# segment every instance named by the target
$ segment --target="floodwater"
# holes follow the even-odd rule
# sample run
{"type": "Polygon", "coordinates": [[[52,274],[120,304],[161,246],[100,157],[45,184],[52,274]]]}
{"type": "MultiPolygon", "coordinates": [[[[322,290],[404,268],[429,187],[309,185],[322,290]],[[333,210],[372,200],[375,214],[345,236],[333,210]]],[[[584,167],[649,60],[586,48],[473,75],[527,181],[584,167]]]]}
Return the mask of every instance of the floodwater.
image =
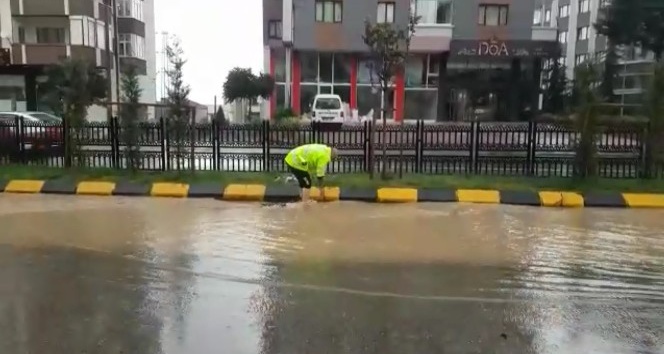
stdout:
{"type": "Polygon", "coordinates": [[[664,353],[664,215],[661,211],[584,209],[576,210],[457,204],[382,205],[343,203],[315,205],[307,209],[205,200],[137,199],[2,194],[0,198],[0,353],[96,353],[161,354],[200,353],[260,354],[323,353],[511,353],[664,353]]]}

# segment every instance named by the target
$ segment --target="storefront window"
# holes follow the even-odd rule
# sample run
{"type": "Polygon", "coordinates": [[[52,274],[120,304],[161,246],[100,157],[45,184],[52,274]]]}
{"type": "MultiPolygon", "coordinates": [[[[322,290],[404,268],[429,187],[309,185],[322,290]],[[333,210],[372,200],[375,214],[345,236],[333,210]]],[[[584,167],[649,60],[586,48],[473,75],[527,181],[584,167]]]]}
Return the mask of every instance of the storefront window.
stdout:
{"type": "Polygon", "coordinates": [[[6,76],[2,75],[0,82],[0,111],[24,111],[27,109],[27,105],[25,91],[25,78],[22,76],[6,76]]]}
{"type": "Polygon", "coordinates": [[[329,53],[320,53],[319,57],[320,79],[321,82],[332,82],[333,59],[333,55],[329,53]]]}
{"type": "Polygon", "coordinates": [[[276,105],[278,110],[281,109],[286,106],[285,103],[285,84],[277,84],[276,87],[276,105]]]}
{"type": "Polygon", "coordinates": [[[317,53],[307,53],[300,53],[301,75],[301,81],[304,82],[314,82],[314,83],[318,81],[318,57],[317,53]]]}
{"type": "Polygon", "coordinates": [[[351,61],[350,56],[341,54],[334,54],[334,83],[350,83],[351,61]]]}
{"type": "Polygon", "coordinates": [[[302,84],[300,87],[300,108],[302,113],[309,113],[311,110],[311,105],[317,93],[317,86],[309,84],[302,84]]]}
{"type": "Polygon", "coordinates": [[[373,94],[371,86],[357,86],[357,105],[358,113],[360,117],[365,116],[373,109],[378,106],[378,100],[381,94],[373,94]]]}
{"type": "Polygon", "coordinates": [[[333,93],[339,95],[341,98],[343,103],[348,104],[350,104],[350,86],[348,85],[337,85],[333,87],[333,93]]]}
{"type": "MultiPolygon", "coordinates": [[[[363,60],[358,62],[357,78],[357,82],[360,84],[369,84],[372,82],[371,77],[371,71],[370,66],[371,68],[372,62],[370,61],[363,60]]],[[[376,77],[373,81],[377,81],[376,77]]]]}
{"type": "Polygon", "coordinates": [[[405,74],[405,87],[424,87],[425,79],[423,74],[426,63],[426,56],[413,56],[409,57],[406,63],[405,74]]]}
{"type": "Polygon", "coordinates": [[[275,50],[273,54],[273,59],[275,62],[275,81],[278,82],[285,82],[285,52],[282,50],[275,50]]]}
{"type": "Polygon", "coordinates": [[[423,89],[413,89],[411,90],[405,90],[404,115],[404,119],[411,120],[435,120],[437,115],[437,102],[438,94],[437,90],[423,89]]]}

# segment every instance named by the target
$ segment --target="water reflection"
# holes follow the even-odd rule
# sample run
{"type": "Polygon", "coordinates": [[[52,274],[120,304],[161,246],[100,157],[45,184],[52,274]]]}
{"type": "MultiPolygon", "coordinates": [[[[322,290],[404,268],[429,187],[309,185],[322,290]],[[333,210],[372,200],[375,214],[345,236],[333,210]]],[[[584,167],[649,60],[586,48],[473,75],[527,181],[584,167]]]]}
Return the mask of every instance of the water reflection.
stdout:
{"type": "Polygon", "coordinates": [[[657,211],[601,210],[563,210],[492,206],[444,205],[373,205],[350,203],[328,204],[305,210],[213,201],[84,198],[0,195],[0,350],[4,353],[186,353],[251,353],[429,353],[452,352],[529,353],[660,353],[664,348],[660,333],[664,333],[664,239],[660,236],[664,222],[657,211]]]}

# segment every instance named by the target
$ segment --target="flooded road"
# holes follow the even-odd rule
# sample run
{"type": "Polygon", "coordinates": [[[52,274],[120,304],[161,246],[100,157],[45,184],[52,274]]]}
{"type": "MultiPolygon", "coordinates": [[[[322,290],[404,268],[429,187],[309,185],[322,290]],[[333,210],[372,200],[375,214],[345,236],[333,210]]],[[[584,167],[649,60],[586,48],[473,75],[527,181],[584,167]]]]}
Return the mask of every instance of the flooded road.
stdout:
{"type": "Polygon", "coordinates": [[[207,200],[137,199],[0,194],[0,353],[129,353],[133,354],[228,353],[237,354],[354,353],[664,353],[664,215],[661,211],[585,209],[581,210],[454,204],[383,205],[344,203],[317,205],[306,210],[207,200]]]}

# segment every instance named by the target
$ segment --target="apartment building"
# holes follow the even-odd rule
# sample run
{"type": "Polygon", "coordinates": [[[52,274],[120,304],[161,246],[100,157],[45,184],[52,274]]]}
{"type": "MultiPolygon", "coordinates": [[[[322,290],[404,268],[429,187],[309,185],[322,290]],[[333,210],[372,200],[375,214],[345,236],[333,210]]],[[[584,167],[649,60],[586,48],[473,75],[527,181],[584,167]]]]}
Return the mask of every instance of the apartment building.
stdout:
{"type": "MultiPolygon", "coordinates": [[[[601,10],[610,4],[610,0],[539,0],[536,5],[533,21],[535,25],[553,26],[558,28],[558,39],[562,47],[562,56],[559,61],[567,67],[567,77],[573,79],[575,67],[593,57],[602,58],[606,55],[607,45],[607,38],[597,33],[594,27],[601,10]]],[[[619,97],[620,102],[628,105],[638,103],[644,86],[652,72],[653,55],[635,48],[623,48],[618,52],[621,56],[618,69],[618,76],[614,84],[614,92],[619,97]]]]}
{"type": "Polygon", "coordinates": [[[351,109],[357,109],[360,116],[367,114],[377,103],[377,95],[372,92],[372,75],[366,60],[367,48],[362,39],[365,18],[375,22],[393,23],[406,28],[411,11],[420,17],[411,45],[409,57],[404,71],[396,75],[387,94],[388,119],[461,120],[483,115],[491,119],[518,119],[523,110],[536,110],[542,58],[556,56],[559,49],[555,27],[531,23],[536,3],[532,0],[326,0],[263,0],[265,70],[275,77],[277,88],[264,113],[271,117],[279,107],[290,107],[297,112],[307,114],[312,98],[319,93],[338,93],[351,109]],[[532,87],[526,91],[510,88],[532,79],[532,87]]]}
{"type": "MultiPolygon", "coordinates": [[[[0,106],[0,110],[36,110],[43,109],[40,105],[38,85],[45,79],[43,75],[45,67],[55,64],[64,58],[77,58],[89,60],[102,69],[110,68],[110,74],[115,78],[115,59],[114,45],[117,33],[118,54],[120,71],[131,66],[136,68],[143,91],[142,102],[154,104],[156,97],[156,65],[154,17],[154,0],[0,0],[0,34],[3,50],[10,52],[11,63],[0,67],[0,106]],[[117,11],[113,12],[113,4],[117,5],[117,11]]],[[[105,109],[96,106],[88,112],[91,119],[105,119],[105,109]]],[[[113,101],[117,101],[115,83],[113,79],[113,101]]]]}

